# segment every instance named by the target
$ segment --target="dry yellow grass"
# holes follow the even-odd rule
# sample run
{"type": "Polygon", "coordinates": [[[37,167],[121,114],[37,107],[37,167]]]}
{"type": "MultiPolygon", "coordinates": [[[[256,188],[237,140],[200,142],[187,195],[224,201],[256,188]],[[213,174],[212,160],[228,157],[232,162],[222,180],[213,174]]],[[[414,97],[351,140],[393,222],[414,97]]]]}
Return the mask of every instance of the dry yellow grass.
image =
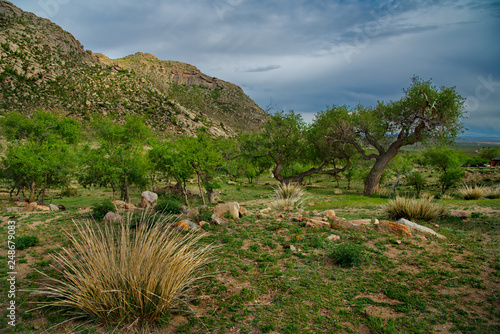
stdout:
{"type": "Polygon", "coordinates": [[[287,208],[291,209],[299,207],[303,203],[303,199],[305,194],[305,190],[300,184],[296,183],[290,183],[288,184],[281,184],[274,189],[274,196],[272,202],[273,207],[280,210],[287,208]]]}
{"type": "Polygon", "coordinates": [[[463,186],[458,189],[459,194],[466,200],[475,200],[480,199],[484,197],[488,190],[487,188],[479,186],[471,186],[464,184],[463,186]]]}
{"type": "Polygon", "coordinates": [[[389,201],[385,208],[384,208],[391,218],[396,219],[405,218],[411,220],[419,220],[428,221],[439,218],[444,215],[445,209],[440,205],[431,199],[425,198],[415,199],[400,197],[396,197],[396,199],[389,201]]]}
{"type": "Polygon", "coordinates": [[[196,281],[203,277],[201,270],[210,260],[211,246],[198,247],[198,243],[203,234],[181,233],[170,227],[171,219],[159,219],[143,215],[137,229],[131,230],[129,221],[118,226],[107,225],[103,228],[94,223],[75,223],[78,232],[75,236],[67,234],[73,247],[65,250],[54,256],[55,261],[63,267],[60,278],[54,279],[38,292],[47,294],[55,298],[43,306],[52,306],[65,307],[76,310],[76,316],[93,319],[103,324],[118,327],[140,327],[153,324],[162,318],[164,314],[179,303],[196,281]],[[151,220],[156,222],[151,226],[151,220]]]}

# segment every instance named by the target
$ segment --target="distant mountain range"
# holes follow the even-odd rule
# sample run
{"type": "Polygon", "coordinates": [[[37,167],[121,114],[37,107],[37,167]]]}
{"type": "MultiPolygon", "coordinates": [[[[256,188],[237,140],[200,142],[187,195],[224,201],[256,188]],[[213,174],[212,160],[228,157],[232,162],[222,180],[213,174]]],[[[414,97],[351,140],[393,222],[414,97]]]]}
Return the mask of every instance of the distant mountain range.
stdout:
{"type": "Polygon", "coordinates": [[[82,45],[69,33],[50,21],[24,11],[7,1],[0,0],[0,113],[15,111],[30,113],[37,109],[54,110],[83,121],[91,119],[96,114],[122,121],[128,115],[141,115],[151,127],[168,132],[194,134],[201,127],[213,135],[231,136],[240,131],[250,131],[259,127],[269,116],[236,85],[201,73],[195,66],[175,61],[163,61],[150,54],[138,53],[119,59],[110,59],[104,55],[85,51],[82,45]]]}

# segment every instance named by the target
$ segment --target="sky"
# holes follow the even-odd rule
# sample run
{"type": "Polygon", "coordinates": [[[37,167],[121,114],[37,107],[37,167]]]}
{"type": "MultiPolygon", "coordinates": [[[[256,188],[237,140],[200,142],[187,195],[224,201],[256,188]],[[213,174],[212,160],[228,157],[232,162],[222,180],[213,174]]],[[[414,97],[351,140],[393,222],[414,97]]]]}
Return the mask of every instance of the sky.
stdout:
{"type": "Polygon", "coordinates": [[[312,121],[315,114],[333,105],[374,106],[379,101],[399,100],[415,75],[438,86],[454,87],[466,100],[465,136],[500,137],[500,0],[473,1],[469,0],[389,0],[385,1],[363,0],[176,0],[22,0],[11,0],[17,7],[49,19],[71,33],[89,50],[115,59],[139,52],[151,53],[160,59],[185,62],[197,66],[203,73],[239,85],[262,109],[291,110],[301,114],[306,121],[312,121]]]}

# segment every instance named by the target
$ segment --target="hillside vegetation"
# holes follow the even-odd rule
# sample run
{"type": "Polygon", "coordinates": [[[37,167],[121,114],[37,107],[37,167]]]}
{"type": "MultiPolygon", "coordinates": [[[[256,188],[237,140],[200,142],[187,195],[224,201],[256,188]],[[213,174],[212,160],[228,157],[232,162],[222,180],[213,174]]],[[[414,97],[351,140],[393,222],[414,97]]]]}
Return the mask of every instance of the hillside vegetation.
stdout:
{"type": "Polygon", "coordinates": [[[266,113],[249,98],[238,86],[203,74],[195,66],[173,61],[162,61],[149,54],[138,53],[121,59],[112,60],[100,54],[94,54],[82,46],[72,35],[50,21],[23,11],[6,1],[0,1],[0,112],[19,111],[29,113],[38,109],[55,110],[77,119],[89,120],[97,113],[123,122],[126,115],[143,115],[150,126],[156,129],[192,134],[199,128],[205,127],[213,135],[234,135],[236,131],[250,131],[257,128],[266,117],[266,113]]]}

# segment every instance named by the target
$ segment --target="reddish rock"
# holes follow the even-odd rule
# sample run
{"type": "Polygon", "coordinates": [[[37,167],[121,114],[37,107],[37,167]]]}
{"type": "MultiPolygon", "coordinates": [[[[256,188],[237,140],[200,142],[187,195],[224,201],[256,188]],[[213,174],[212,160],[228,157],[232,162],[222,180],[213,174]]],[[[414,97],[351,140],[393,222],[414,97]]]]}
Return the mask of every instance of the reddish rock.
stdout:
{"type": "Polygon", "coordinates": [[[380,221],[380,223],[376,226],[378,231],[382,233],[387,233],[396,235],[404,237],[411,237],[412,233],[411,234],[411,229],[407,226],[406,225],[394,222],[386,221],[380,221]]]}

